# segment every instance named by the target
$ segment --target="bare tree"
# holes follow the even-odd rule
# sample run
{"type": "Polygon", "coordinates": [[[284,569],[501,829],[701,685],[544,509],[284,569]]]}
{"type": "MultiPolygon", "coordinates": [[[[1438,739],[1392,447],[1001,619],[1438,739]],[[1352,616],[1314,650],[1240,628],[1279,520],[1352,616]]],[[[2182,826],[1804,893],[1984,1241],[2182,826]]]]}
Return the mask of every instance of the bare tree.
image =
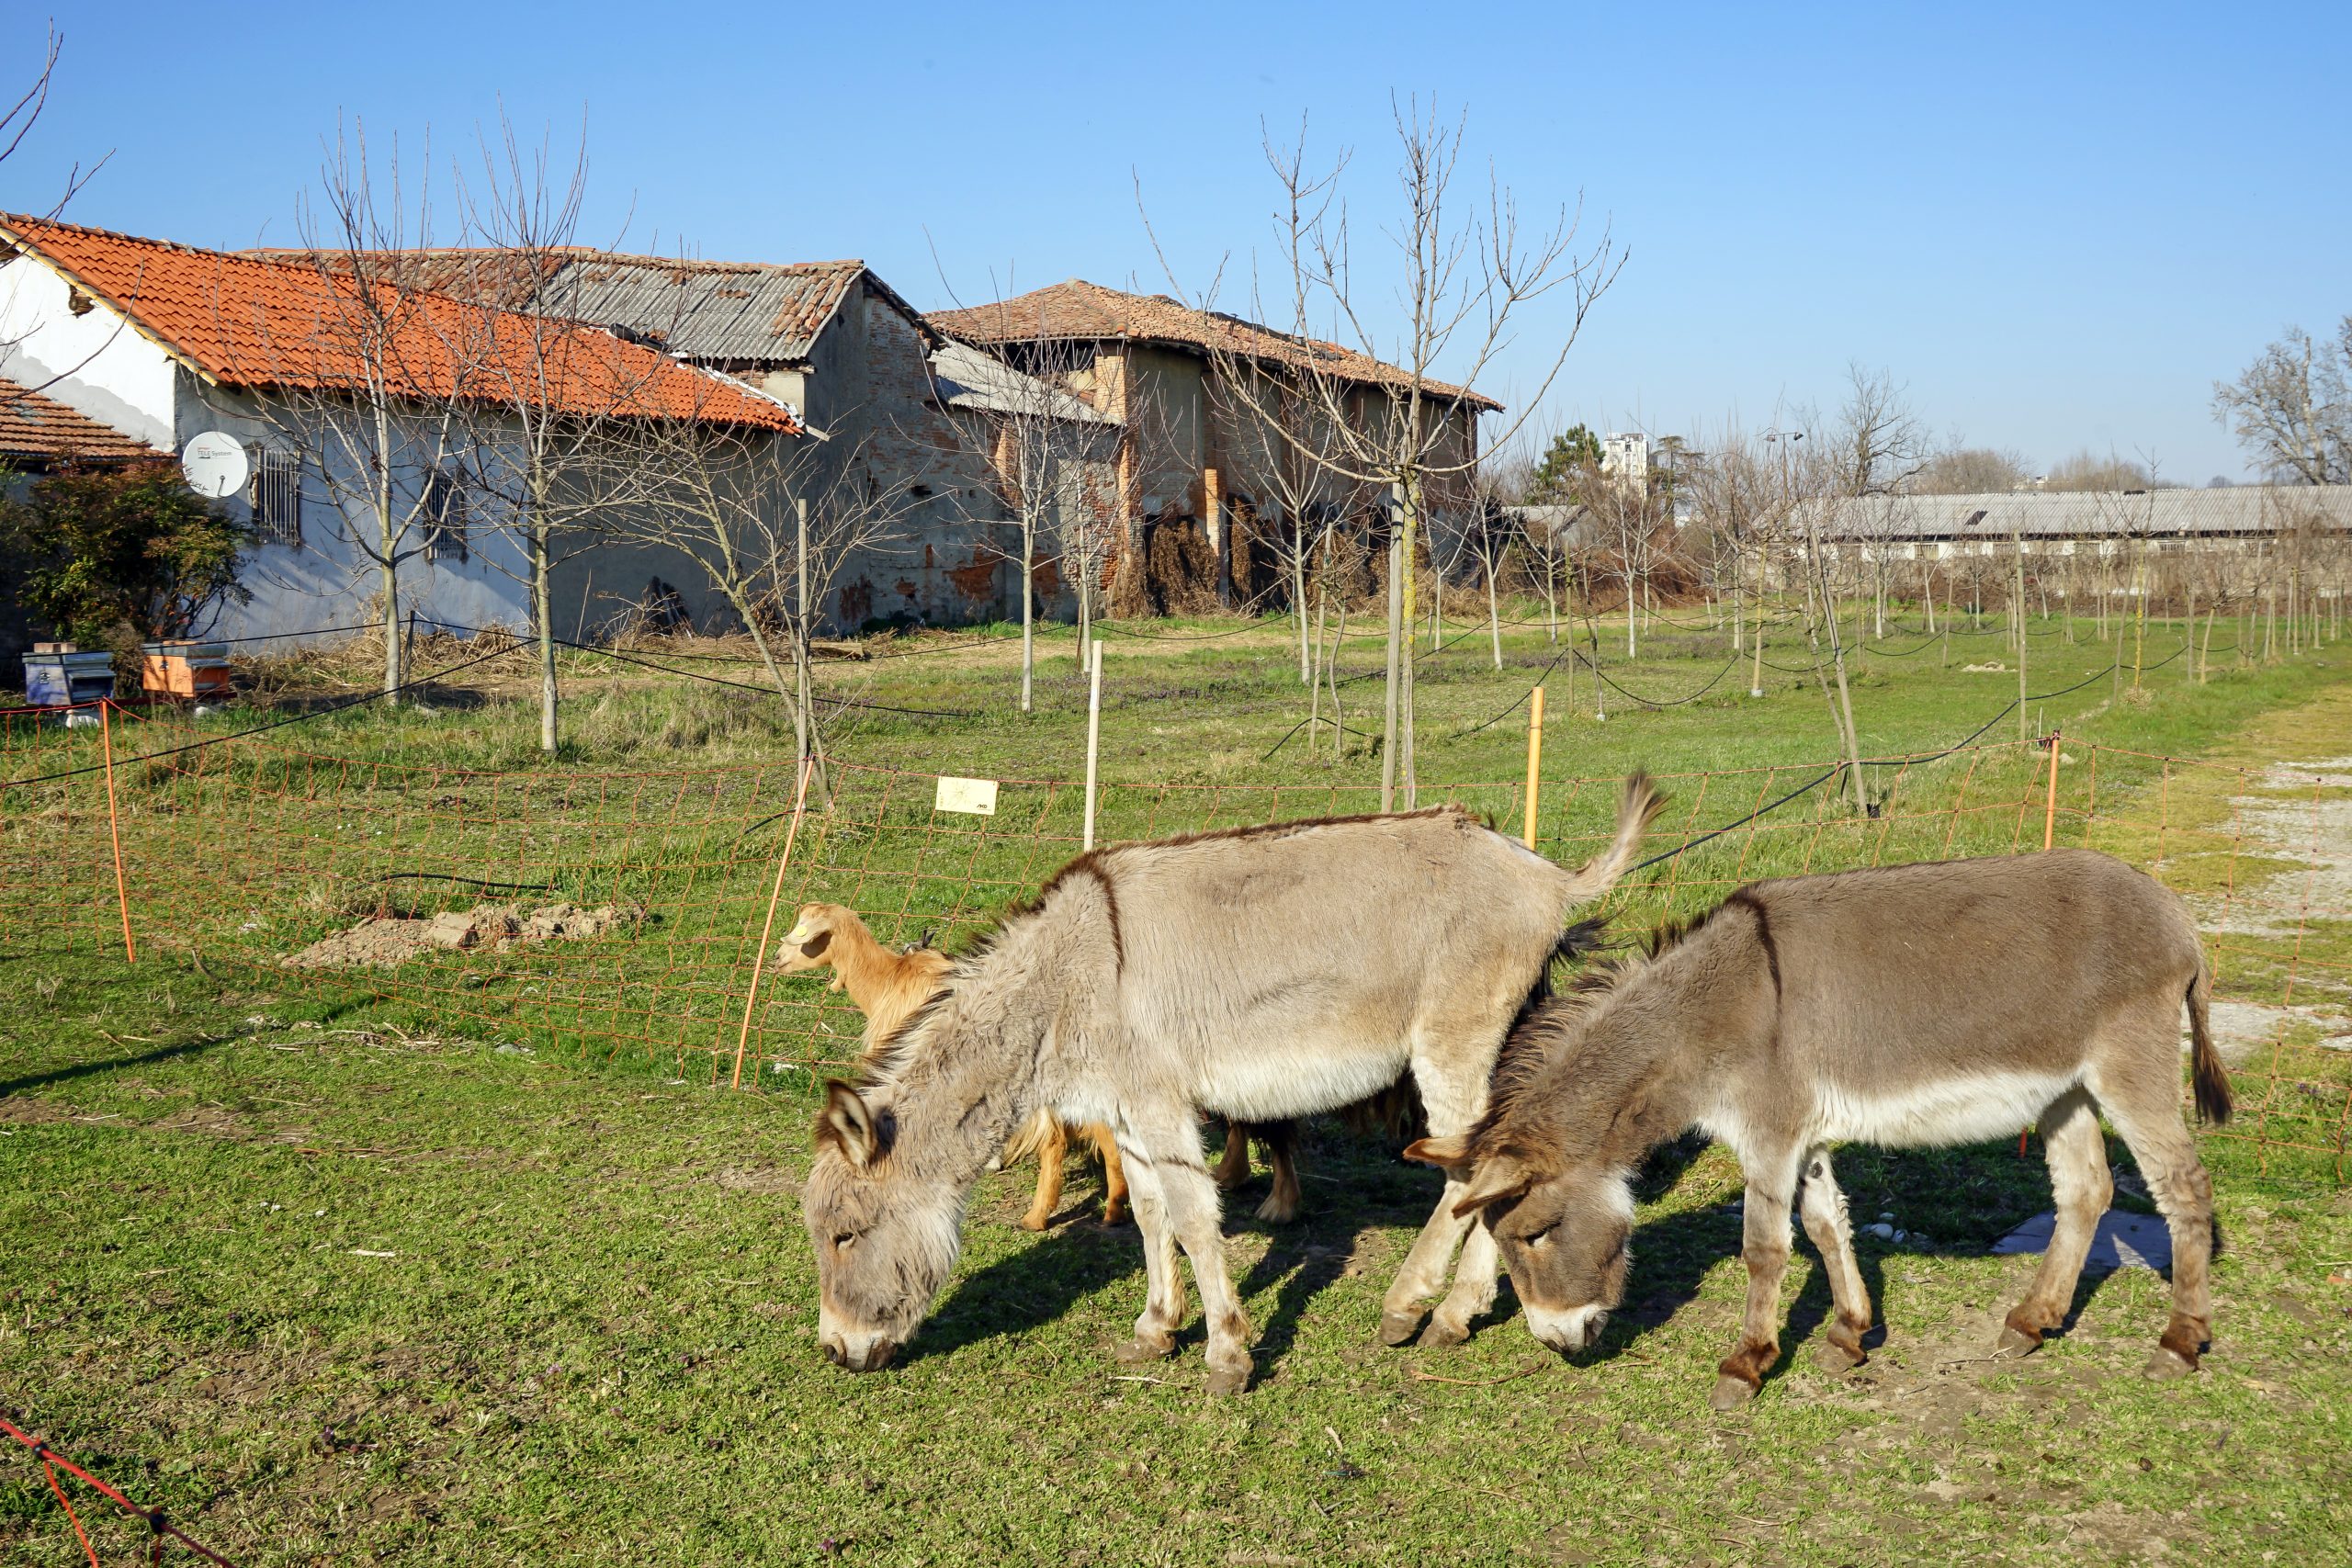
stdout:
{"type": "MultiPolygon", "coordinates": [[[[487,333],[483,309],[417,288],[398,253],[431,236],[430,176],[420,181],[411,209],[396,141],[379,174],[360,125],[337,136],[321,170],[319,192],[299,204],[300,252],[272,264],[292,276],[310,305],[283,328],[257,310],[253,325],[273,373],[274,393],[256,405],[263,418],[291,448],[291,484],[318,483],[330,504],[332,523],[376,578],[374,608],[383,641],[383,691],[395,693],[404,682],[402,572],[432,547],[464,538],[469,507],[472,407],[487,333]]],[[[266,445],[255,495],[280,495],[279,454],[266,445]]],[[[243,308],[221,299],[212,308],[228,318],[243,308]]]]}
{"type": "MultiPolygon", "coordinates": [[[[1455,182],[1466,129],[1461,118],[1448,123],[1417,99],[1391,103],[1399,152],[1396,214],[1379,230],[1393,248],[1389,285],[1358,275],[1351,209],[1339,197],[1351,158],[1343,150],[1327,167],[1309,169],[1305,128],[1288,147],[1266,140],[1265,152],[1283,196],[1275,221],[1284,294],[1279,317],[1286,336],[1237,330],[1215,355],[1237,400],[1281,428],[1259,378],[1238,371],[1261,368],[1330,422],[1337,449],[1310,458],[1349,482],[1388,493],[1395,510],[1383,753],[1383,808],[1394,807],[1400,773],[1408,805],[1415,791],[1409,628],[1415,621],[1414,575],[1421,529],[1431,510],[1471,506],[1480,408],[1492,406],[1475,389],[1531,302],[1565,288],[1568,321],[1550,366],[1526,401],[1540,405],[1592,307],[1617,276],[1624,259],[1606,232],[1589,249],[1577,250],[1578,219],[1566,207],[1541,231],[1523,237],[1513,195],[1490,177],[1486,197],[1457,206],[1455,182]],[[1453,385],[1436,378],[1440,363],[1458,367],[1453,385]],[[1403,319],[1391,324],[1381,313],[1391,300],[1403,319]],[[1324,341],[1342,335],[1347,349],[1324,341]]],[[[1497,439],[1507,446],[1528,416],[1523,412],[1497,439]]],[[[1252,298],[1255,316],[1268,319],[1264,300],[1252,298]]],[[[1216,299],[1216,284],[1201,294],[1204,309],[1216,299]]]]}
{"type": "Polygon", "coordinates": [[[887,547],[900,536],[911,500],[899,493],[873,492],[861,481],[857,453],[828,450],[815,435],[788,434],[734,422],[720,409],[707,406],[685,418],[642,422],[628,434],[630,461],[650,478],[642,503],[614,509],[600,530],[602,537],[674,551],[691,559],[734,612],[794,722],[797,757],[824,768],[821,728],[815,711],[809,660],[819,609],[845,562],[861,552],[887,547]]]}
{"type": "Polygon", "coordinates": [[[2049,491],[2072,492],[2143,491],[2153,488],[2156,482],[2147,464],[2109,452],[2103,457],[2085,447],[2052,465],[2042,487],[2049,491]]]}
{"type": "Polygon", "coordinates": [[[2301,327],[2289,328],[2282,339],[2268,345],[2234,382],[2215,382],[2212,405],[2217,420],[2232,429],[2254,463],[2272,478],[2310,485],[2352,482],[2352,313],[2340,321],[2335,340],[2316,342],[2301,327]]]}
{"type": "Polygon", "coordinates": [[[557,164],[546,141],[526,150],[503,115],[494,132],[480,139],[480,184],[461,187],[468,227],[487,244],[479,265],[498,273],[459,283],[468,298],[492,298],[515,276],[534,282],[529,311],[495,316],[497,341],[481,355],[480,409],[486,414],[480,483],[501,498],[499,515],[523,557],[521,580],[528,591],[540,672],[540,748],[551,755],[559,741],[559,695],[551,581],[556,566],[593,545],[599,518],[647,501],[654,477],[635,462],[627,423],[645,412],[649,385],[669,361],[657,354],[624,355],[608,351],[603,334],[582,331],[582,305],[571,294],[580,272],[561,265],[576,253],[589,173],[584,134],[566,168],[557,164]]]}
{"type": "MultiPolygon", "coordinates": [[[[16,100],[0,108],[0,165],[17,152],[43,114],[62,55],[63,41],[53,22],[49,24],[34,78],[16,100]]],[[[55,200],[40,216],[55,220],[76,194],[108,159],[111,153],[102,156],[85,171],[78,162],[68,169],[55,200]]],[[[72,375],[79,367],[47,367],[39,378],[25,384],[23,390],[38,392],[72,375]]],[[[0,374],[17,378],[11,366],[22,339],[0,335],[0,374]]],[[[0,400],[0,407],[14,399],[0,400]]],[[[91,350],[91,358],[103,348],[91,350]]]]}
{"type": "Polygon", "coordinates": [[[1915,494],[1965,494],[2007,492],[2027,488],[2034,476],[2028,459],[2013,450],[1962,446],[1956,441],[1928,457],[1907,488],[1915,494]]]}
{"type": "Polygon", "coordinates": [[[1286,585],[1297,634],[1300,682],[1313,688],[1316,660],[1310,655],[1308,585],[1317,558],[1332,555],[1333,533],[1342,518],[1365,507],[1364,487],[1348,480],[1336,466],[1341,451],[1339,431],[1319,400],[1304,395],[1289,378],[1272,375],[1257,365],[1232,365],[1226,368],[1257,380],[1250,398],[1236,397],[1223,377],[1211,378],[1212,414],[1222,427],[1223,448],[1235,456],[1254,487],[1252,538],[1274,556],[1286,585]]]}

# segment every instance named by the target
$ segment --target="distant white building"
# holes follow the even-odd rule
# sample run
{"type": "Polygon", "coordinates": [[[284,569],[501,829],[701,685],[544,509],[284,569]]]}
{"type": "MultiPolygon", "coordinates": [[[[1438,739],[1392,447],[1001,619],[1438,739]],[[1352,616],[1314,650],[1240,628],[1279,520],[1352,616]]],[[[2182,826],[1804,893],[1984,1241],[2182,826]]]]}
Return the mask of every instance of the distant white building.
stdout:
{"type": "Polygon", "coordinates": [[[1650,442],[1646,434],[1640,433],[1612,433],[1602,440],[1601,473],[1629,483],[1641,483],[1646,481],[1650,467],[1650,442]]]}

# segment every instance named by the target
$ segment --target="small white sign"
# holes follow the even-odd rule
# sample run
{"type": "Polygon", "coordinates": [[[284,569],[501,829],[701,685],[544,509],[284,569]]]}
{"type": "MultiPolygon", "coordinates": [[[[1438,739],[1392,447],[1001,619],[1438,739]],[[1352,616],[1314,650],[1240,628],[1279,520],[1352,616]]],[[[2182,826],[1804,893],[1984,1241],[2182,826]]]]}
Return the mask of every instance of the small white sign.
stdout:
{"type": "Polygon", "coordinates": [[[182,469],[190,488],[202,496],[218,500],[233,494],[244,485],[250,470],[249,456],[241,443],[220,432],[200,434],[188,442],[182,455],[182,469]]]}
{"type": "Polygon", "coordinates": [[[995,780],[942,776],[937,781],[935,810],[994,816],[999,784],[995,780]]]}

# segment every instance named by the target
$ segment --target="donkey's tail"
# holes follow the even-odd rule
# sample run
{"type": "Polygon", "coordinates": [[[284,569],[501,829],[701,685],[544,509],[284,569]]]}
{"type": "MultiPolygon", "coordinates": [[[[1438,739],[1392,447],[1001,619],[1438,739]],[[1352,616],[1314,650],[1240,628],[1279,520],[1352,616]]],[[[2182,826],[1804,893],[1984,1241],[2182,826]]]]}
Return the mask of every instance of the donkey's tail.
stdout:
{"type": "Polygon", "coordinates": [[[2214,1045],[2210,1030],[2210,1006],[2212,985],[2212,967],[2199,946],[2198,971],[2188,990],[2187,999],[2192,1043],[2192,1081],[2195,1104],[2199,1122],[2221,1124],[2228,1122],[2233,1111],[2233,1095],[2223,1065],[2214,1045]]]}
{"type": "Polygon", "coordinates": [[[1631,868],[1644,831],[1666,806],[1666,798],[1644,772],[1638,770],[1627,777],[1621,798],[1614,835],[1609,847],[1573,874],[1568,894],[1574,902],[1589,902],[1605,893],[1631,868]]]}

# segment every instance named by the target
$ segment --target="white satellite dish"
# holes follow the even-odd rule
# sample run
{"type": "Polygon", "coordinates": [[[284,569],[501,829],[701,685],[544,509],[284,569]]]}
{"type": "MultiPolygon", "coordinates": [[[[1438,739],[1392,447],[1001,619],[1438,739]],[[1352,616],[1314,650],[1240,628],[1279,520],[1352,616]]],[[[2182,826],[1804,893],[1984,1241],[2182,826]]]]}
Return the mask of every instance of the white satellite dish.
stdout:
{"type": "Polygon", "coordinates": [[[195,436],[183,450],[180,463],[188,486],[201,496],[217,499],[233,495],[245,484],[250,471],[249,457],[243,444],[223,433],[209,432],[195,436]]]}

